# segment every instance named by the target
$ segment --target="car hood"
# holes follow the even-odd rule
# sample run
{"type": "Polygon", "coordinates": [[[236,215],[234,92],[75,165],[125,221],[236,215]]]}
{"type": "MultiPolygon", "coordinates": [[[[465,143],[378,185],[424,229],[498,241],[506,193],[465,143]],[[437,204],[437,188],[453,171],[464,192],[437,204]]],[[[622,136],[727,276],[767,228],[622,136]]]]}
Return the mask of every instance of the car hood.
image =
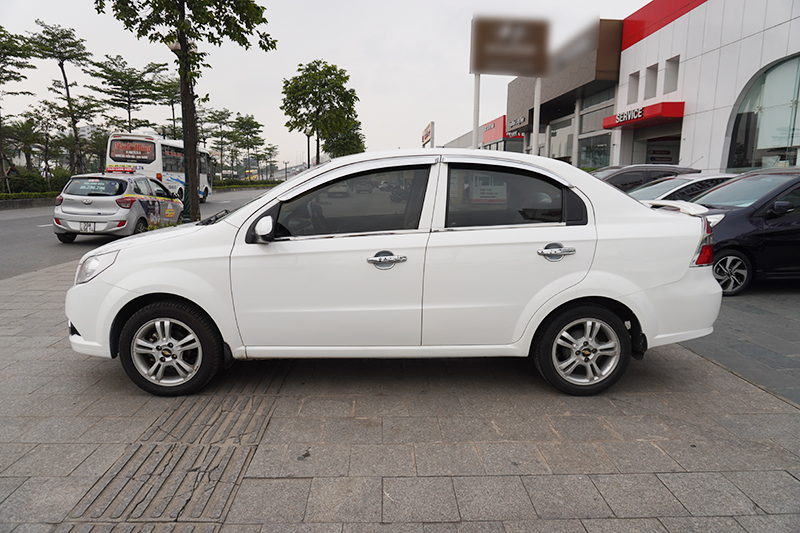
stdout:
{"type": "Polygon", "coordinates": [[[99,247],[89,252],[82,257],[81,262],[90,256],[143,246],[148,246],[158,242],[181,237],[201,230],[204,227],[197,224],[185,224],[177,226],[170,227],[134,235],[114,241],[99,247]]]}

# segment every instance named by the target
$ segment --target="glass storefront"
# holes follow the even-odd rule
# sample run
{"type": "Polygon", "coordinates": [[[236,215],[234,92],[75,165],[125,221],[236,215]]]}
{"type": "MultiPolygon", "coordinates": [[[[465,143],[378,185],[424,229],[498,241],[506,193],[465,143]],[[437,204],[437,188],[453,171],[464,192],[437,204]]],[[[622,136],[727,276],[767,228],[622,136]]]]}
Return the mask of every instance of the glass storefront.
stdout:
{"type": "Polygon", "coordinates": [[[800,56],[796,56],[773,67],[763,74],[759,78],[748,92],[739,108],[735,119],[727,165],[729,171],[740,171],[753,168],[798,166],[797,153],[800,146],[800,114],[798,114],[798,103],[800,87],[800,56]]]}
{"type": "Polygon", "coordinates": [[[598,169],[609,165],[610,158],[611,134],[603,134],[581,139],[579,141],[579,167],[586,169],[598,169]]]}

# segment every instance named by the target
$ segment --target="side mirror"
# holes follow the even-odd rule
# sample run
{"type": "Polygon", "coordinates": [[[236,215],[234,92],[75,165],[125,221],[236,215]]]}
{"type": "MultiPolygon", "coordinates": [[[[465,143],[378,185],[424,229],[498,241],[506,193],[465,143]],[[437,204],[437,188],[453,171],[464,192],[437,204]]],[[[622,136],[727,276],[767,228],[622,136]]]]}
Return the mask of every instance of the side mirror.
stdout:
{"type": "Polygon", "coordinates": [[[255,232],[258,243],[267,243],[275,239],[273,233],[274,227],[273,216],[268,215],[261,218],[255,225],[255,232]]]}
{"type": "Polygon", "coordinates": [[[787,201],[776,201],[768,212],[771,218],[776,218],[785,215],[794,211],[794,206],[791,202],[787,201]]]}

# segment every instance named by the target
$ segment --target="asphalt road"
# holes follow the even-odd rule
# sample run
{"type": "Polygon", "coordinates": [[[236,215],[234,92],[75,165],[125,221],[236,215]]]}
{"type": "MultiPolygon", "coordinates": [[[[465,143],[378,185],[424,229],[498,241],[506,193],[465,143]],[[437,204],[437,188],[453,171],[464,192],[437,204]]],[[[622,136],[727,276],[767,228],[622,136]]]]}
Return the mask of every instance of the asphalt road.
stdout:
{"type": "MultiPolygon", "coordinates": [[[[53,207],[41,207],[0,211],[0,280],[77,259],[87,252],[116,238],[107,236],[79,236],[73,244],[63,244],[57,240],[52,229],[53,207]]],[[[264,191],[258,190],[245,190],[243,191],[221,192],[214,193],[205,204],[201,204],[201,216],[206,217],[224,209],[234,209],[264,191]]]]}

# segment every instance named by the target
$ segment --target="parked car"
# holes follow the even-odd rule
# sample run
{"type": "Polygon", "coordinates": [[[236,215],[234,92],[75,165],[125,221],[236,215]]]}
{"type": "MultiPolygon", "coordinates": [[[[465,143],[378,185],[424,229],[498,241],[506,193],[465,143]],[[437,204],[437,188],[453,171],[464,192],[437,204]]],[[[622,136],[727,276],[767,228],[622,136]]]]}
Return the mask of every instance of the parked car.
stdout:
{"type": "Polygon", "coordinates": [[[642,164],[605,167],[590,173],[601,180],[613,185],[621,190],[626,191],[650,182],[660,178],[698,172],[699,170],[691,168],[674,165],[642,164]]]}
{"type": "Polygon", "coordinates": [[[366,192],[371,194],[373,189],[372,182],[365,180],[360,180],[355,183],[355,192],[357,193],[366,192]]]}
{"type": "Polygon", "coordinates": [[[746,289],[754,278],[767,279],[781,279],[800,278],[800,169],[796,168],[758,170],[741,175],[695,198],[694,202],[709,209],[707,216],[712,224],[715,242],[713,272],[723,290],[723,295],[732,296],[746,289]]]}
{"type": "Polygon", "coordinates": [[[341,197],[348,197],[350,194],[350,190],[348,184],[344,183],[341,183],[328,189],[327,193],[326,193],[328,197],[340,196],[341,197]]]}
{"type": "Polygon", "coordinates": [[[142,175],[131,174],[96,173],[73,176],[56,199],[52,229],[61,243],[73,243],[78,235],[95,235],[100,234],[126,236],[146,231],[149,226],[161,226],[177,223],[184,205],[159,182],[142,175]]]}
{"type": "Polygon", "coordinates": [[[696,174],[686,174],[677,176],[660,178],[627,191],[629,195],[638,200],[679,200],[688,201],[702,193],[728,180],[737,176],[737,174],[713,173],[700,173],[696,174]]]}
{"type": "Polygon", "coordinates": [[[569,164],[535,156],[490,151],[422,149],[360,154],[333,160],[271,189],[240,208],[202,221],[109,243],[83,256],[66,299],[70,345],[80,353],[119,359],[130,378],[142,389],[158,395],[182,395],[201,389],[230,359],[371,357],[378,358],[527,356],[548,382],[568,394],[587,395],[603,391],[621,378],[631,358],[642,359],[645,349],[710,334],[721,304],[721,289],[711,273],[711,228],[705,219],[680,212],[653,210],[569,164]],[[334,189],[381,176],[406,184],[404,200],[390,203],[385,195],[371,194],[355,202],[326,195],[334,189]]]}

